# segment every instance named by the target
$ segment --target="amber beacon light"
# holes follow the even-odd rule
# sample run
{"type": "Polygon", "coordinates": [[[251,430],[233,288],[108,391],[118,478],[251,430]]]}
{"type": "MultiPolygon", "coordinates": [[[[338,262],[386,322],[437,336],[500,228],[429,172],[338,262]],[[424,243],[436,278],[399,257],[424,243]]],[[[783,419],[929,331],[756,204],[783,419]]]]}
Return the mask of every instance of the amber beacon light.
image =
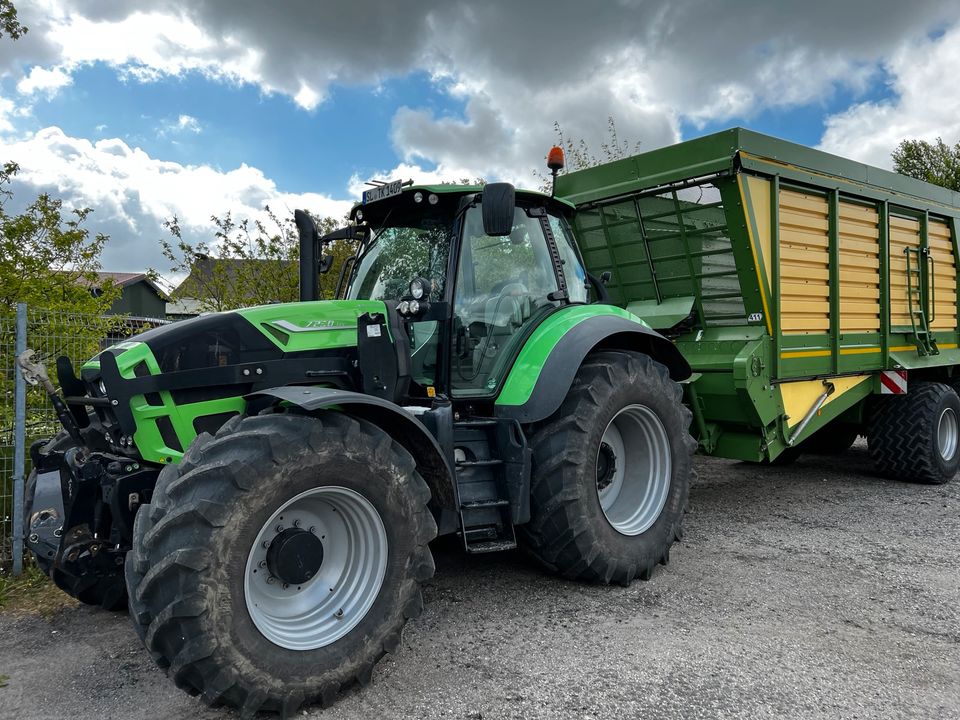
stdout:
{"type": "Polygon", "coordinates": [[[564,167],[565,161],[563,149],[558,146],[553,146],[549,151],[547,155],[547,166],[551,171],[554,189],[558,171],[564,167]]]}

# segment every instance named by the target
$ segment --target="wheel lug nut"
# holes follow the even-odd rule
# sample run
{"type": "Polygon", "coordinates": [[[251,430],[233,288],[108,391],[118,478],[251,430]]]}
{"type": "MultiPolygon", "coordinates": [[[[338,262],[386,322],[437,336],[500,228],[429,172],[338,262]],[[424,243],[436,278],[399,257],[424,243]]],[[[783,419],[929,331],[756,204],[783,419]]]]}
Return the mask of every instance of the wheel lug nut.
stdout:
{"type": "Polygon", "coordinates": [[[301,522],[299,519],[295,519],[297,520],[294,520],[293,525],[295,528],[299,528],[301,524],[301,522]]]}
{"type": "Polygon", "coordinates": [[[309,528],[309,532],[315,534],[316,530],[315,526],[310,526],[309,528]]]}
{"type": "Polygon", "coordinates": [[[344,614],[344,612],[342,608],[341,608],[333,615],[337,618],[342,618],[344,614]]]}
{"type": "Polygon", "coordinates": [[[265,568],[266,566],[266,562],[263,560],[261,560],[258,565],[261,568],[265,568]]]}
{"type": "Polygon", "coordinates": [[[289,584],[287,583],[283,583],[282,588],[283,589],[285,590],[289,588],[289,584]]]}
{"type": "Polygon", "coordinates": [[[275,581],[275,579],[272,575],[267,578],[267,583],[269,584],[273,584],[275,581]]]}
{"type": "Polygon", "coordinates": [[[266,549],[267,548],[269,548],[270,544],[270,542],[266,540],[262,542],[262,547],[266,549]]]}
{"type": "Polygon", "coordinates": [[[281,533],[283,530],[284,529],[282,524],[278,524],[275,529],[277,533],[281,533]]]}

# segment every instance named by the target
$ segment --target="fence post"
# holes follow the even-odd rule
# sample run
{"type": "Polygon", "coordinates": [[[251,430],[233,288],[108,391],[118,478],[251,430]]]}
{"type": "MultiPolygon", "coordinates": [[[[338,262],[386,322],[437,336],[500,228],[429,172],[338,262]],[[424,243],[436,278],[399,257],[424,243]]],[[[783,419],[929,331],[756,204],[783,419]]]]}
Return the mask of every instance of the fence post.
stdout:
{"type": "MultiPolygon", "coordinates": [[[[15,382],[14,403],[14,457],[13,480],[13,575],[17,576],[22,572],[23,554],[23,516],[25,461],[25,426],[26,382],[18,368],[14,369],[15,382]]],[[[15,354],[18,355],[26,349],[27,307],[26,303],[17,303],[16,312],[16,327],[15,354]]]]}

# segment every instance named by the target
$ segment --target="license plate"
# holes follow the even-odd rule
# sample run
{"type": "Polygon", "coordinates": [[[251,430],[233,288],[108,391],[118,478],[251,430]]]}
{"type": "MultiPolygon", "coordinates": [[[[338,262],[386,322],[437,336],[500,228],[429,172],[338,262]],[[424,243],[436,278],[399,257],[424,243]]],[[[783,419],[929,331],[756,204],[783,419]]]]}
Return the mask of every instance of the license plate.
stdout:
{"type": "Polygon", "coordinates": [[[380,200],[400,194],[402,189],[402,180],[397,180],[392,182],[384,184],[363,192],[362,201],[365,204],[380,200]]]}

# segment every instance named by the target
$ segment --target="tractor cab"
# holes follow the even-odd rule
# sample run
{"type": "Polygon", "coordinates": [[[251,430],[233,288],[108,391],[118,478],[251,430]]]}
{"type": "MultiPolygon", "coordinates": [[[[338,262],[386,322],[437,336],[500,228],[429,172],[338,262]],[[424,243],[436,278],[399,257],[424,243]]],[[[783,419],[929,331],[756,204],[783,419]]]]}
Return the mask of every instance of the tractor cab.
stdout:
{"type": "Polygon", "coordinates": [[[357,225],[358,251],[341,272],[338,297],[353,300],[383,300],[405,327],[409,340],[411,381],[416,385],[459,398],[494,397],[529,331],[560,306],[589,301],[587,276],[566,219],[571,209],[567,203],[533,191],[515,191],[512,186],[500,183],[483,186],[407,186],[395,183],[374,188],[350,213],[357,225]]]}

